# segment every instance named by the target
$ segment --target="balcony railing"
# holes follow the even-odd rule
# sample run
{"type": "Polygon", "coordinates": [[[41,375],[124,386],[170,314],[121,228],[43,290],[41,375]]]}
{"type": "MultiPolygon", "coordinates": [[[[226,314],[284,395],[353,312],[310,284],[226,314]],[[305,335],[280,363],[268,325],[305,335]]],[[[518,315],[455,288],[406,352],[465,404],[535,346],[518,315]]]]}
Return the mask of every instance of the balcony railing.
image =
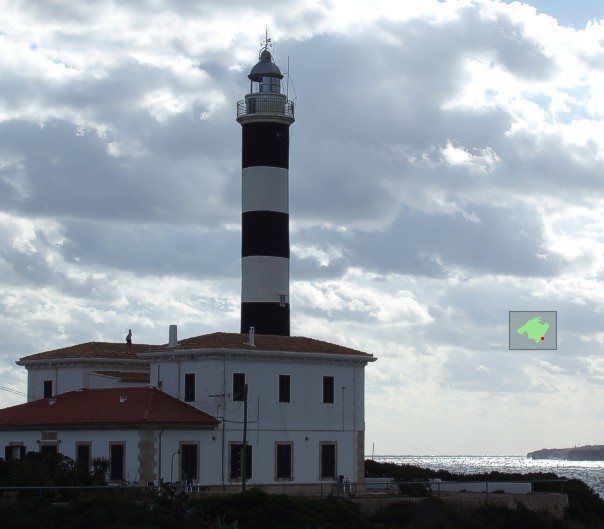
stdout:
{"type": "Polygon", "coordinates": [[[247,116],[258,115],[265,115],[282,116],[294,119],[294,103],[288,100],[284,97],[276,97],[257,95],[246,98],[237,102],[237,119],[247,116]]]}

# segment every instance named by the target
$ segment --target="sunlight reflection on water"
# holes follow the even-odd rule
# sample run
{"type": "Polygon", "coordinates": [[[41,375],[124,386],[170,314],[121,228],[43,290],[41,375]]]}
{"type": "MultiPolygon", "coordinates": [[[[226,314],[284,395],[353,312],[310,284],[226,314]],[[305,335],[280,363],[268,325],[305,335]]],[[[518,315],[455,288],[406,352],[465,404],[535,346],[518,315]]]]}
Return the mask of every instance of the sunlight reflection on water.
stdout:
{"type": "Polygon", "coordinates": [[[374,456],[373,459],[380,462],[391,462],[399,464],[407,464],[437,470],[441,469],[456,473],[472,474],[495,471],[504,472],[528,473],[535,472],[553,472],[560,477],[575,478],[582,480],[604,499],[604,461],[577,461],[532,459],[522,456],[387,456],[374,456]]]}

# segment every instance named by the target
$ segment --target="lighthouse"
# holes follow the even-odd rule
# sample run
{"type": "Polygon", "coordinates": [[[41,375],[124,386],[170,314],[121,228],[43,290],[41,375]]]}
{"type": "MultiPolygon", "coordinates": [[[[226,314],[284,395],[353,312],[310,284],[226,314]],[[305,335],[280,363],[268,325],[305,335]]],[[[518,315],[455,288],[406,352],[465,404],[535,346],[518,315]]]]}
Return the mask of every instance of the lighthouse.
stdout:
{"type": "Polygon", "coordinates": [[[290,336],[289,263],[289,127],[294,121],[294,106],[281,91],[281,81],[284,77],[275,63],[269,50],[270,42],[268,37],[259,55],[259,61],[252,69],[248,77],[250,81],[250,91],[237,105],[237,121],[242,125],[242,282],[241,305],[241,333],[247,333],[252,326],[258,334],[290,336]]]}

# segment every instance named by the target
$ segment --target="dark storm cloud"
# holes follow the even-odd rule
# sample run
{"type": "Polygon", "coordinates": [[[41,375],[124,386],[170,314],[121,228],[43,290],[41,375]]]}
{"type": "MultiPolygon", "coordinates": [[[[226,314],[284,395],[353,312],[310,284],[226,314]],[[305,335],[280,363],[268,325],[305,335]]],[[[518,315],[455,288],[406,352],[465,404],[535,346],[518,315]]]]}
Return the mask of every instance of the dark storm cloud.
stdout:
{"type": "Polygon", "coordinates": [[[509,14],[499,13],[485,17],[484,13],[472,6],[467,6],[459,11],[459,20],[451,23],[452,29],[451,33],[463,44],[467,51],[474,52],[480,54],[492,55],[493,61],[502,66],[515,76],[534,80],[545,81],[557,70],[554,60],[546,55],[542,46],[535,37],[529,34],[523,24],[513,20],[509,14]]]}
{"type": "Polygon", "coordinates": [[[96,267],[100,270],[107,268],[118,270],[137,270],[144,274],[176,276],[201,280],[208,279],[237,278],[240,274],[239,251],[241,234],[237,231],[230,232],[220,231],[209,232],[197,227],[154,224],[144,225],[67,221],[64,225],[66,241],[63,255],[68,262],[77,262],[88,267],[96,267]]]}
{"type": "Polygon", "coordinates": [[[496,174],[486,183],[484,175],[473,174],[470,167],[449,167],[441,163],[436,170],[430,171],[429,180],[412,181],[411,173],[418,174],[418,168],[410,165],[410,159],[420,160],[427,155],[438,163],[438,150],[452,141],[473,153],[490,149],[496,155],[505,154],[504,164],[519,165],[516,141],[507,137],[513,119],[508,110],[495,107],[478,112],[442,109],[443,104],[460,93],[466,82],[463,75],[463,61],[473,53],[489,56],[491,61],[517,75],[546,79],[555,68],[535,41],[505,17],[482,20],[475,9],[460,10],[460,19],[439,24],[418,20],[394,23],[381,22],[381,28],[391,39],[379,38],[380,30],[352,41],[327,36],[315,37],[312,43],[287,43],[286,47],[296,58],[292,75],[305,81],[296,86],[301,100],[296,106],[299,117],[292,134],[292,173],[293,205],[301,218],[322,218],[336,224],[357,226],[372,222],[385,223],[394,221],[398,201],[426,206],[426,193],[438,189],[454,198],[470,190],[475,200],[487,199],[492,188],[503,189],[503,196],[525,190],[526,183],[514,172],[496,174]],[[451,179],[450,174],[463,174],[462,179],[451,179]],[[392,194],[393,182],[399,193],[392,194]]]}
{"type": "Polygon", "coordinates": [[[237,222],[237,197],[223,195],[224,183],[235,176],[232,165],[228,160],[210,159],[211,149],[194,157],[138,157],[127,158],[111,156],[107,152],[107,143],[94,132],[78,134],[75,126],[68,122],[53,120],[42,126],[21,122],[6,122],[0,125],[0,137],[4,138],[0,151],[8,158],[16,161],[5,166],[0,173],[0,204],[4,210],[40,216],[76,217],[104,219],[129,219],[136,222],[145,222],[161,220],[172,223],[195,219],[213,226],[220,222],[237,222]]]}
{"type": "MultiPolygon", "coordinates": [[[[370,271],[385,274],[393,273],[435,277],[443,277],[456,270],[464,270],[471,275],[480,275],[488,273],[531,277],[554,276],[562,270],[564,262],[560,256],[548,253],[541,219],[536,211],[526,208],[519,208],[515,211],[471,203],[467,207],[477,220],[471,220],[460,214],[428,214],[408,208],[402,208],[395,220],[387,229],[368,232],[353,229],[345,234],[332,233],[329,238],[339,247],[348,266],[360,266],[370,271]]],[[[317,237],[317,231],[312,231],[308,236],[302,232],[295,235],[296,240],[310,242],[317,237]]]]}

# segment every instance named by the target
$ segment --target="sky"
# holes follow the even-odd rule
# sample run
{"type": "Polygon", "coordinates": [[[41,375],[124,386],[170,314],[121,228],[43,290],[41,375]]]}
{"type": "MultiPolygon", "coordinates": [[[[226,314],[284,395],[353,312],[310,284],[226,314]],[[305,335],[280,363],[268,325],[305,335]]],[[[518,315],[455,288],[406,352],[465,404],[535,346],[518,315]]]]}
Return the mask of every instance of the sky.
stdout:
{"type": "Polygon", "coordinates": [[[291,332],[360,349],[379,357],[366,368],[366,452],[377,454],[522,455],[535,449],[604,443],[604,21],[604,6],[598,1],[505,2],[494,0],[286,0],[270,4],[258,1],[98,0],[88,2],[0,0],[0,302],[0,407],[24,402],[26,371],[14,364],[22,356],[89,341],[123,342],[130,328],[135,343],[167,343],[169,324],[177,324],[181,338],[219,331],[238,332],[240,302],[241,130],[235,119],[236,104],[249,90],[248,72],[257,60],[266,27],[272,36],[274,61],[289,74],[288,93],[296,108],[290,151],[291,332]],[[508,350],[508,311],[557,311],[557,351],[508,350]]]}

